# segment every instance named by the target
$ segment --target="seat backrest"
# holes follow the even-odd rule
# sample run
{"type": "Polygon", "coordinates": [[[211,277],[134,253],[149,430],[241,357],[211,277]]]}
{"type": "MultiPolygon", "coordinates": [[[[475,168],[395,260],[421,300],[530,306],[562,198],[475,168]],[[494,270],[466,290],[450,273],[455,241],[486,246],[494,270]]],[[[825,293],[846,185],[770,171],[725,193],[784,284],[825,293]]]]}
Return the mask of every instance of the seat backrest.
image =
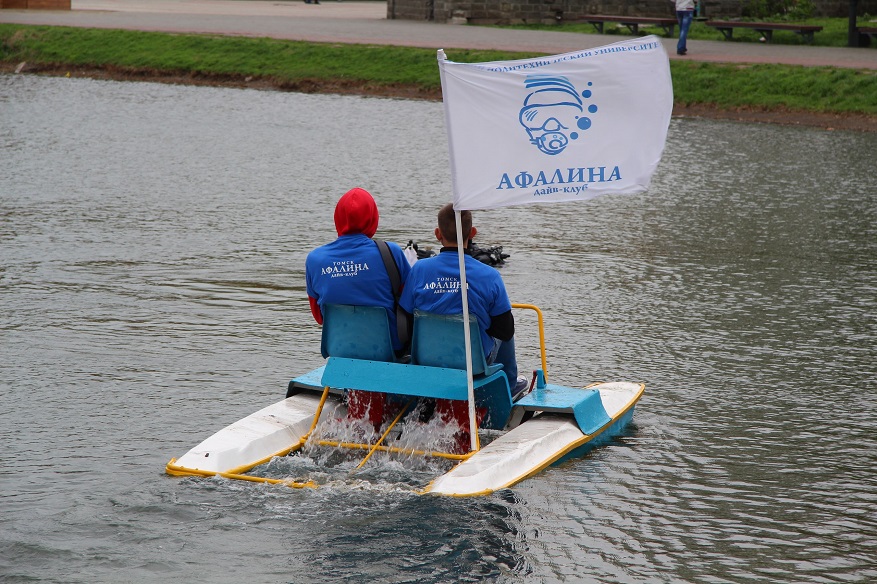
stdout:
{"type": "Polygon", "coordinates": [[[321,352],[325,359],[331,356],[338,357],[391,362],[395,360],[387,313],[383,307],[328,304],[322,307],[323,318],[321,352]]]}
{"type": "MultiPolygon", "coordinates": [[[[413,364],[466,370],[463,314],[443,315],[416,310],[414,314],[414,322],[411,352],[411,360],[413,364]]],[[[497,371],[500,367],[488,368],[483,351],[480,333],[476,319],[472,316],[469,321],[472,352],[473,375],[480,375],[490,370],[497,371]]]]}

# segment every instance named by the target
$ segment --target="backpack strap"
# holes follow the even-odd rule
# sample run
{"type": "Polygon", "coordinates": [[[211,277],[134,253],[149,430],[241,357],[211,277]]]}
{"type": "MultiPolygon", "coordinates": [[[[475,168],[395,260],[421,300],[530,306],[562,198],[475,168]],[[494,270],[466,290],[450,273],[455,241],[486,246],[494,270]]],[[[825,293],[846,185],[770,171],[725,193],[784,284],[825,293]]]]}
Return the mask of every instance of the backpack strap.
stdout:
{"type": "Polygon", "coordinates": [[[378,239],[373,239],[379,249],[382,259],[390,280],[391,288],[393,297],[397,323],[397,334],[403,346],[407,345],[409,338],[409,325],[407,315],[399,305],[399,300],[401,293],[402,285],[400,272],[398,267],[386,242],[378,239]]]}

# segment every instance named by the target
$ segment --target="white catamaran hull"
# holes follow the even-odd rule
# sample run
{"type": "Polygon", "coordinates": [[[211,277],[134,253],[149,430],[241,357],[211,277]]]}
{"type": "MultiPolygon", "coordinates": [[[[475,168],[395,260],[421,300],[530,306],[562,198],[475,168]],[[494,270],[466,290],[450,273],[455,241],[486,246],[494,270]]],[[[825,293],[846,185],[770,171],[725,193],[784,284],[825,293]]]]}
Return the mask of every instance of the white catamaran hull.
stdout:
{"type": "MultiPolygon", "coordinates": [[[[244,472],[268,461],[275,456],[285,455],[297,447],[312,425],[320,402],[320,394],[302,392],[258,411],[222,429],[193,448],[168,466],[170,472],[175,468],[198,472],[184,472],[172,474],[234,474],[244,472]]],[[[324,408],[321,414],[321,420],[330,414],[331,408],[324,408]]]]}
{"type": "Polygon", "coordinates": [[[607,383],[588,387],[599,391],[604,408],[611,419],[588,435],[582,431],[573,416],[567,414],[545,413],[536,416],[501,436],[437,479],[424,490],[429,493],[457,496],[470,496],[486,494],[511,486],[538,473],[571,452],[590,444],[599,437],[617,433],[632,417],[635,404],[643,393],[644,385],[632,383],[607,383]]]}
{"type": "MultiPolygon", "coordinates": [[[[535,406],[525,408],[537,414],[502,435],[426,487],[422,492],[442,495],[461,496],[484,495],[513,485],[539,472],[574,451],[590,444],[599,436],[612,434],[620,430],[633,414],[633,408],[643,393],[644,385],[633,383],[604,383],[587,388],[597,391],[608,418],[585,434],[571,413],[542,412],[535,406]]],[[[176,475],[237,475],[267,462],[276,456],[283,456],[302,446],[313,427],[315,414],[320,408],[320,394],[308,391],[302,392],[256,412],[230,425],[203,441],[177,460],[172,460],[167,467],[167,472],[176,475]]],[[[320,419],[339,414],[336,407],[323,407],[320,419]]],[[[337,397],[329,396],[332,403],[338,407],[337,397]]]]}

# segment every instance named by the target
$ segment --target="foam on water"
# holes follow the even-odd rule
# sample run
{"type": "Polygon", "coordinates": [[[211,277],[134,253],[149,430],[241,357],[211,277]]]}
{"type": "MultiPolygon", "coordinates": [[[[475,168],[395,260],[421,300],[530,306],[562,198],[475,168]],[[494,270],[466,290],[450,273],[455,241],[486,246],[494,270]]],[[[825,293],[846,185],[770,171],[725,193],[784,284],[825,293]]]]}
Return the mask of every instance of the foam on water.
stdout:
{"type": "Polygon", "coordinates": [[[452,452],[457,443],[456,436],[460,430],[455,422],[448,422],[434,415],[427,420],[422,420],[423,405],[417,404],[392,427],[382,445],[404,450],[404,452],[375,451],[361,468],[360,463],[368,456],[369,449],[345,447],[345,443],[372,445],[377,443],[392,421],[385,421],[379,432],[365,420],[347,418],[344,405],[335,406],[328,416],[323,417],[301,449],[287,456],[274,458],[266,464],[252,470],[250,474],[268,478],[291,479],[298,481],[312,481],[321,486],[363,488],[363,483],[368,483],[379,489],[419,489],[454,466],[457,461],[429,455],[434,452],[452,452]],[[337,446],[320,444],[320,440],[341,444],[337,446]]]}

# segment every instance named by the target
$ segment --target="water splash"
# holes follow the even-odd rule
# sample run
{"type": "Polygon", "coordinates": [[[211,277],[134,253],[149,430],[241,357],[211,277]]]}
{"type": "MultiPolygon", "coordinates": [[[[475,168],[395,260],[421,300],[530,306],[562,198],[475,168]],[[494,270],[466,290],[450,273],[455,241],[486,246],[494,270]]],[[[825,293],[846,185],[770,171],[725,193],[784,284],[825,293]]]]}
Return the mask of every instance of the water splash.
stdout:
{"type": "Polygon", "coordinates": [[[428,454],[454,452],[461,428],[454,422],[446,422],[438,416],[427,417],[423,403],[413,407],[388,433],[381,445],[401,451],[377,451],[360,467],[369,452],[368,445],[375,445],[390,426],[386,421],[378,431],[364,419],[348,419],[345,406],[339,405],[323,418],[302,448],[288,456],[275,458],[250,472],[255,476],[312,481],[321,487],[353,489],[404,490],[409,491],[422,488],[432,480],[450,470],[458,462],[428,454]]]}

